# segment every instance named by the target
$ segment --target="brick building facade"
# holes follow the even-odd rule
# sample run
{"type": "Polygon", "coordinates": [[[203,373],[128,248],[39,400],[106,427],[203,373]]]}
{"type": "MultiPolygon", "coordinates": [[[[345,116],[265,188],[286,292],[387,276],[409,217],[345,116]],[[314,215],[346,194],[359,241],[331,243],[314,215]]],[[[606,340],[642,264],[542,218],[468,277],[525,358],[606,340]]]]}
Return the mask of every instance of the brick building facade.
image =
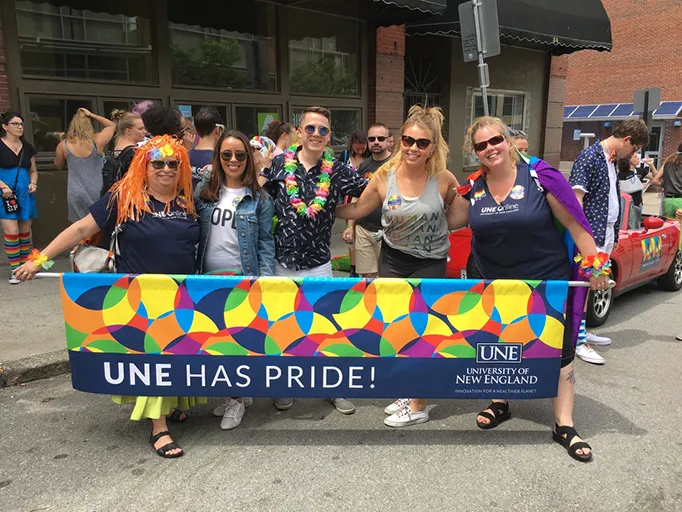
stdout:
{"type": "MultiPolygon", "coordinates": [[[[619,0],[602,0],[611,21],[613,48],[609,54],[587,51],[578,52],[568,57],[568,73],[566,97],[566,105],[628,104],[633,102],[634,90],[648,88],[660,88],[662,102],[682,102],[682,81],[679,76],[682,65],[682,54],[679,43],[682,39],[682,1],[650,0],[646,2],[623,2],[619,0]]],[[[569,118],[564,120],[561,160],[572,161],[583,146],[583,141],[573,141],[574,130],[580,130],[584,133],[594,133],[598,138],[608,137],[619,119],[591,121],[573,121],[569,118]]],[[[661,140],[658,148],[649,148],[663,159],[675,151],[682,140],[682,127],[673,126],[679,115],[673,117],[654,119],[651,128],[661,140]]]]}

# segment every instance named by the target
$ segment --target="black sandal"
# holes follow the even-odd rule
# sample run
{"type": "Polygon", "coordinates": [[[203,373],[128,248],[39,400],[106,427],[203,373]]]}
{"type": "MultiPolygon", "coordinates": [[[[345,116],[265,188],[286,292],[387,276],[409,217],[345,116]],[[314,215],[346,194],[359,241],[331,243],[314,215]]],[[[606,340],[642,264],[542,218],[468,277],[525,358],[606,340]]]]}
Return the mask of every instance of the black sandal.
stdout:
{"type": "Polygon", "coordinates": [[[477,420],[477,426],[482,429],[486,430],[494,428],[511,417],[511,414],[508,402],[492,402],[486,409],[477,415],[488,419],[490,423],[486,424],[477,420]],[[493,414],[486,412],[487,408],[491,410],[493,414]]]}
{"type": "Polygon", "coordinates": [[[173,409],[173,410],[167,417],[167,421],[170,421],[172,423],[182,423],[186,422],[189,418],[187,414],[182,411],[178,409],[173,409]]]}
{"type": "Polygon", "coordinates": [[[591,447],[587,442],[581,441],[575,443],[571,446],[571,441],[576,437],[580,437],[577,432],[573,427],[565,426],[559,426],[555,423],[555,431],[553,431],[553,440],[563,446],[571,457],[581,462],[588,462],[593,456],[591,447]],[[580,449],[590,449],[590,453],[581,455],[576,452],[580,449]]]}
{"type": "Polygon", "coordinates": [[[180,451],[179,453],[169,454],[170,450],[178,449],[183,450],[174,441],[167,444],[159,448],[154,448],[154,444],[163,436],[170,436],[170,431],[162,431],[156,434],[153,434],[153,430],[150,438],[150,442],[158,455],[164,458],[176,458],[180,457],[184,455],[184,451],[180,451]]]}

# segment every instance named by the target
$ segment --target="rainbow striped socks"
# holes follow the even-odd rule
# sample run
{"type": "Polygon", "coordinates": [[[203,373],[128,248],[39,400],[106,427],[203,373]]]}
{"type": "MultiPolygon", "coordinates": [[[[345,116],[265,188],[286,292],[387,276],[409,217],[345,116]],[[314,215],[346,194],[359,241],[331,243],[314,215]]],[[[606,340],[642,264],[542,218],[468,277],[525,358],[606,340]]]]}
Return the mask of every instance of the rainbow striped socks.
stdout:
{"type": "Polygon", "coordinates": [[[19,267],[21,263],[21,254],[19,236],[18,234],[8,234],[4,233],[4,243],[5,251],[9,261],[12,271],[19,267]]]}
{"type": "Polygon", "coordinates": [[[26,233],[20,233],[19,238],[20,260],[21,264],[28,262],[28,257],[31,251],[31,235],[30,231],[26,233]]]}

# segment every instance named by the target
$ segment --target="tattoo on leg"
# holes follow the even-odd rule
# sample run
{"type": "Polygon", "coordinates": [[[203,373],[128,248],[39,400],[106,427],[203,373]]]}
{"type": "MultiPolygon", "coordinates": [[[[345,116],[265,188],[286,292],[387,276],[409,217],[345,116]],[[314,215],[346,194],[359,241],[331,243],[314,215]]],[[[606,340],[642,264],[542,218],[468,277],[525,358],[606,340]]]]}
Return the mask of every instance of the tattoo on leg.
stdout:
{"type": "Polygon", "coordinates": [[[571,370],[568,375],[566,380],[570,382],[574,385],[575,385],[576,381],[574,373],[574,370],[571,370]]]}

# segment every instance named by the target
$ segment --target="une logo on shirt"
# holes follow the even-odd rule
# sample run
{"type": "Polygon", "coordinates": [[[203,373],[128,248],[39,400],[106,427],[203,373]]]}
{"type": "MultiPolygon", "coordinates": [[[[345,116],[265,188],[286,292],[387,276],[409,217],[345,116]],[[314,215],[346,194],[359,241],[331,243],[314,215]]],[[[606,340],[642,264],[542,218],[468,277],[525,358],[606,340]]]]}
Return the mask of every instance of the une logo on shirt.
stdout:
{"type": "Polygon", "coordinates": [[[398,209],[401,206],[402,202],[400,196],[396,195],[391,195],[388,199],[387,204],[389,209],[394,210],[398,209]]]}
{"type": "Polygon", "coordinates": [[[519,205],[515,203],[516,204],[510,204],[495,206],[490,206],[481,208],[481,215],[502,214],[513,213],[519,211],[519,205]]]}

